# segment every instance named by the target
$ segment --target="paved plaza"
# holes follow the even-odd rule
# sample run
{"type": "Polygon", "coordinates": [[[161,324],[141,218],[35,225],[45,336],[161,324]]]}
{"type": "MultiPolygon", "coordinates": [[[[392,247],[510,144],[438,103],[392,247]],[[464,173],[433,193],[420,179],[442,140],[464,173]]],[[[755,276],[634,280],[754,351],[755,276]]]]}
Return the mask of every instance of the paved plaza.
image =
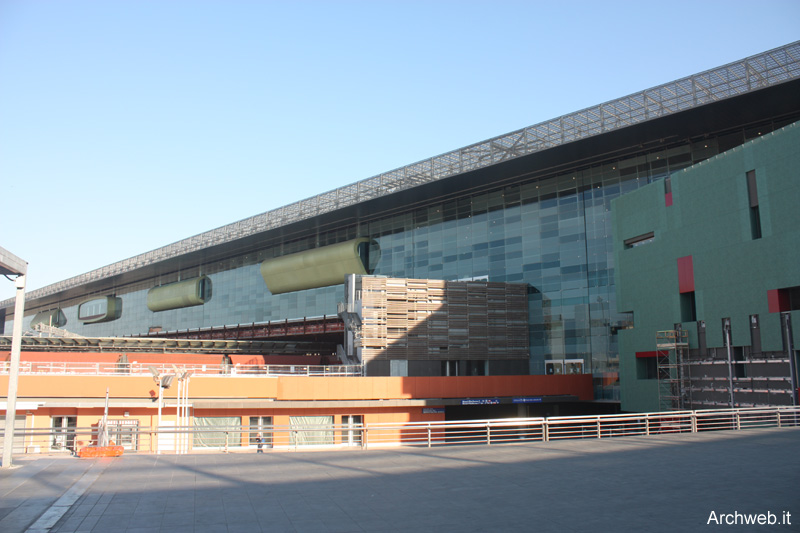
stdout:
{"type": "Polygon", "coordinates": [[[800,531],[800,429],[756,430],[488,446],[292,452],[173,455],[128,455],[120,458],[85,460],[61,456],[17,457],[14,468],[0,470],[0,529],[3,533],[30,532],[322,532],[466,532],[528,531],[545,532],[669,531],[800,531]],[[750,514],[776,518],[776,525],[725,525],[725,519],[742,521],[750,514]],[[791,525],[781,523],[791,513],[791,525]],[[707,524],[713,515],[720,523],[707,524]]]}

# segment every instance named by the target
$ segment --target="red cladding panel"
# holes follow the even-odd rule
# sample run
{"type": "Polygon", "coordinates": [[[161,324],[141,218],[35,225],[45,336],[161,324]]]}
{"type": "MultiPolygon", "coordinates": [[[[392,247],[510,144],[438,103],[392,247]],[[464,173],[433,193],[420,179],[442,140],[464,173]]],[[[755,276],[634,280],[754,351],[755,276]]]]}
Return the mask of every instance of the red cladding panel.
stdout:
{"type": "Polygon", "coordinates": [[[781,289],[768,290],[768,307],[770,313],[775,313],[789,311],[789,296],[788,291],[781,289]]]}
{"type": "Polygon", "coordinates": [[[665,194],[665,205],[668,207],[673,205],[673,192],[669,192],[665,194]]]}
{"type": "Polygon", "coordinates": [[[653,358],[661,356],[666,356],[668,352],[662,351],[644,351],[642,352],[636,352],[635,354],[636,358],[653,358]]]}
{"type": "Polygon", "coordinates": [[[695,291],[695,287],[692,256],[686,256],[677,259],[679,286],[679,291],[681,294],[695,291]]]}

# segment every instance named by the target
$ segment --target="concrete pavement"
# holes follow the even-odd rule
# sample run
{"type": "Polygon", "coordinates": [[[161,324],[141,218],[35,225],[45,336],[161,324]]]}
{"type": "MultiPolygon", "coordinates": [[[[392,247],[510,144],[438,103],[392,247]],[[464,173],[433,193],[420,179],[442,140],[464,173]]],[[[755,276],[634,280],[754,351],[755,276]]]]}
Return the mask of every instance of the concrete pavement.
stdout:
{"type": "Polygon", "coordinates": [[[14,469],[0,471],[0,532],[32,532],[255,532],[425,532],[534,531],[549,532],[660,531],[800,531],[800,429],[790,428],[519,444],[515,445],[292,452],[173,455],[129,455],[114,459],[84,460],[63,457],[17,458],[14,469]],[[727,519],[745,521],[750,514],[777,518],[774,526],[725,525],[727,519]]]}

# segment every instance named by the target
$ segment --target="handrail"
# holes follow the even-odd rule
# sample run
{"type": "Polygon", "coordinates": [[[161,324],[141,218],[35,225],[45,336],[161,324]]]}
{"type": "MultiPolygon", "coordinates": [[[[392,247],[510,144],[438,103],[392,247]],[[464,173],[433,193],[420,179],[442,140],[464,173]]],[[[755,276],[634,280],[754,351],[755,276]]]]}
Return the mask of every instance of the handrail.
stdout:
{"type": "MultiPolygon", "coordinates": [[[[254,377],[277,376],[320,376],[327,377],[336,376],[355,377],[364,375],[362,365],[274,365],[224,364],[217,365],[203,364],[179,364],[181,369],[190,370],[196,375],[207,377],[254,377]]],[[[38,374],[79,376],[96,375],[124,375],[128,376],[151,375],[149,368],[154,367],[161,373],[170,373],[174,371],[173,365],[168,363],[152,364],[145,363],[87,362],[55,362],[21,361],[19,374],[24,375],[38,374]]],[[[6,361],[1,361],[0,366],[0,375],[9,373],[10,364],[6,361]]]]}
{"type": "MultiPolygon", "coordinates": [[[[738,431],[753,428],[775,428],[800,427],[800,406],[768,406],[764,407],[645,413],[498,419],[396,423],[339,424],[312,426],[295,425],[251,426],[202,426],[138,427],[135,420],[111,420],[116,435],[129,447],[127,452],[154,453],[158,451],[159,435],[167,446],[163,453],[179,453],[223,450],[227,452],[255,448],[254,436],[260,432],[267,438],[267,447],[279,450],[309,449],[314,447],[337,448],[375,448],[405,446],[423,446],[428,447],[461,444],[493,445],[526,442],[545,442],[568,439],[597,439],[728,430],[738,431]],[[178,440],[187,444],[179,451],[167,447],[178,440]]],[[[64,450],[74,451],[97,441],[98,427],[75,428],[32,428],[15,430],[15,439],[20,441],[27,453],[64,450]]]]}

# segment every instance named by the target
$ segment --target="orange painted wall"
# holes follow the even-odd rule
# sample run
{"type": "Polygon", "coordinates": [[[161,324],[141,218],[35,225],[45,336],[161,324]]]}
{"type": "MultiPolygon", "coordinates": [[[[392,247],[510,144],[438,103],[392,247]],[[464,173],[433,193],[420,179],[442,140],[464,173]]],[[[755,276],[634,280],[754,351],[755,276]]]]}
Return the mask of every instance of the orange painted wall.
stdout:
{"type": "Polygon", "coordinates": [[[284,400],[366,399],[456,398],[475,398],[521,396],[564,395],[569,394],[578,396],[581,401],[591,401],[593,397],[592,378],[590,374],[578,375],[530,376],[437,377],[348,377],[326,378],[284,377],[278,379],[278,398],[284,400]]]}
{"type": "MultiPolygon", "coordinates": [[[[262,377],[193,376],[190,382],[191,398],[273,398],[279,400],[349,400],[506,397],[511,396],[576,395],[581,401],[589,401],[593,399],[592,378],[590,374],[578,375],[530,376],[442,377],[310,377],[304,376],[262,377]]],[[[157,386],[150,376],[20,375],[18,397],[51,397],[62,398],[85,397],[104,398],[107,386],[115,398],[147,398],[157,386]]],[[[0,379],[0,390],[7,390],[8,375],[2,375],[0,379]]],[[[177,395],[177,386],[165,390],[165,397],[177,395]]]]}
{"type": "MultiPolygon", "coordinates": [[[[236,377],[224,376],[208,377],[200,375],[192,377],[189,388],[190,400],[259,398],[296,401],[464,398],[484,398],[518,396],[573,395],[584,401],[592,400],[592,375],[457,377],[368,377],[364,378],[287,376],[279,377],[236,377]]],[[[112,398],[109,418],[121,420],[138,420],[140,428],[157,427],[157,407],[155,402],[144,407],[128,408],[114,407],[114,401],[157,398],[157,387],[151,376],[20,375],[17,401],[24,402],[34,398],[55,399],[86,398],[104,399],[107,387],[112,398]]],[[[423,414],[421,406],[367,406],[347,408],[331,407],[236,409],[193,409],[193,416],[237,416],[246,427],[251,416],[271,416],[274,426],[290,426],[290,416],[334,416],[334,424],[341,424],[343,415],[362,415],[368,424],[396,424],[406,422],[443,421],[444,414],[423,414]]],[[[75,407],[49,408],[43,407],[26,413],[28,427],[49,429],[52,416],[78,416],[77,427],[86,428],[97,424],[103,413],[103,408],[81,408],[75,407]]],[[[174,385],[163,394],[169,407],[163,410],[162,419],[168,422],[176,420],[174,404],[178,388],[174,385]]],[[[145,431],[138,444],[140,451],[154,452],[155,446],[145,431]]],[[[277,432],[274,439],[274,446],[289,446],[289,434],[277,432]]],[[[92,444],[92,437],[87,430],[76,435],[76,445],[92,444]]],[[[0,391],[8,391],[8,375],[0,375],[0,391]]],[[[241,446],[248,446],[248,433],[239,435],[241,446]]],[[[46,452],[48,444],[43,436],[42,442],[35,442],[46,452]]],[[[337,433],[337,443],[342,438],[337,433]]]]}

